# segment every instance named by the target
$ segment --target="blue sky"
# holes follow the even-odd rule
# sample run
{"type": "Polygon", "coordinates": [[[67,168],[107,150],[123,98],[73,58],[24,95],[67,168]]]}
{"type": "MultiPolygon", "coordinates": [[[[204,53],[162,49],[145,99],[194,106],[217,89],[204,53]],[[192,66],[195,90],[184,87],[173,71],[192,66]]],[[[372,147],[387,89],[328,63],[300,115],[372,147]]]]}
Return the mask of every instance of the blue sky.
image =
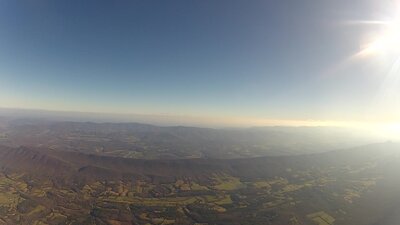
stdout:
{"type": "Polygon", "coordinates": [[[345,60],[360,50],[360,42],[369,32],[378,30],[375,26],[357,26],[346,24],[351,21],[384,19],[389,2],[373,0],[339,1],[306,0],[296,1],[239,1],[235,0],[167,1],[66,1],[17,1],[0,0],[0,107],[99,112],[221,117],[245,117],[290,120],[356,120],[373,116],[369,109],[385,80],[386,67],[371,59],[349,63],[345,60]]]}

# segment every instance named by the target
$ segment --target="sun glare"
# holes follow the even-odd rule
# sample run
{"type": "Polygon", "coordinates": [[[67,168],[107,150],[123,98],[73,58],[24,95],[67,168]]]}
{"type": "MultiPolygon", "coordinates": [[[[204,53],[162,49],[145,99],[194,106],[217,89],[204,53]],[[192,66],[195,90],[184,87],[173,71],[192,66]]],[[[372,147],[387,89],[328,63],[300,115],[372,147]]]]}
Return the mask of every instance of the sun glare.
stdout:
{"type": "Polygon", "coordinates": [[[400,52],[400,20],[398,17],[396,20],[389,22],[383,23],[383,26],[382,33],[378,34],[374,40],[366,45],[362,52],[366,54],[399,54],[400,52]]]}
{"type": "MultiPolygon", "coordinates": [[[[373,65],[379,73],[370,72],[373,74],[379,74],[380,79],[379,90],[377,90],[369,108],[369,112],[370,116],[384,120],[389,117],[394,118],[397,122],[400,118],[400,0],[396,6],[392,4],[382,20],[371,20],[353,21],[349,23],[362,26],[368,26],[370,32],[364,33],[364,41],[361,41],[361,46],[360,51],[348,58],[345,62],[347,63],[362,60],[365,65],[373,65]]],[[[386,126],[381,130],[386,134],[395,135],[400,133],[400,124],[386,126]]]]}
{"type": "Polygon", "coordinates": [[[363,24],[377,26],[379,29],[371,35],[368,41],[361,46],[361,51],[356,55],[361,56],[366,56],[382,54],[387,55],[387,54],[399,56],[400,52],[400,2],[395,7],[391,7],[394,9],[388,19],[384,20],[375,20],[359,21],[355,24],[363,24]]]}

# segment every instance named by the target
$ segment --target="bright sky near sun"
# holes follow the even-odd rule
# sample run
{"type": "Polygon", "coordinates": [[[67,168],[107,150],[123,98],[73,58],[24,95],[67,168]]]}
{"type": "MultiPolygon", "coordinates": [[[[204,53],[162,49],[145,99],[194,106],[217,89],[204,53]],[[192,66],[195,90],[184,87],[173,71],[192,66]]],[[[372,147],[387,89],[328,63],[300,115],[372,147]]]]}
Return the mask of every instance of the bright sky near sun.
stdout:
{"type": "Polygon", "coordinates": [[[30,1],[2,0],[0,4],[0,107],[117,113],[155,114],[211,118],[253,118],[251,124],[255,121],[318,121],[322,124],[332,121],[351,121],[355,123],[387,123],[392,125],[400,122],[400,9],[397,1],[379,0],[339,0],[335,1],[305,0],[254,1],[249,0],[114,1],[91,0],[85,1],[30,1]]]}

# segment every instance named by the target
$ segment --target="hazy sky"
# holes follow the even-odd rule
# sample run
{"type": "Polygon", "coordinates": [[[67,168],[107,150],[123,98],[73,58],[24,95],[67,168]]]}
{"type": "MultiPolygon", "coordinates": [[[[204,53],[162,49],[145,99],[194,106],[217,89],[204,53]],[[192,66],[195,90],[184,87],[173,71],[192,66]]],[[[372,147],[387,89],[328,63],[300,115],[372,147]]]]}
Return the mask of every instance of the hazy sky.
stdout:
{"type": "Polygon", "coordinates": [[[376,0],[300,0],[254,1],[218,0],[176,1],[172,0],[114,1],[85,1],[1,0],[0,5],[0,107],[47,109],[118,113],[161,114],[189,116],[257,118],[265,119],[354,121],[365,120],[400,120],[398,90],[400,90],[398,70],[392,68],[394,58],[381,56],[351,57],[358,52],[364,41],[382,30],[379,25],[361,22],[367,20],[391,20],[394,14],[393,2],[376,0]]]}

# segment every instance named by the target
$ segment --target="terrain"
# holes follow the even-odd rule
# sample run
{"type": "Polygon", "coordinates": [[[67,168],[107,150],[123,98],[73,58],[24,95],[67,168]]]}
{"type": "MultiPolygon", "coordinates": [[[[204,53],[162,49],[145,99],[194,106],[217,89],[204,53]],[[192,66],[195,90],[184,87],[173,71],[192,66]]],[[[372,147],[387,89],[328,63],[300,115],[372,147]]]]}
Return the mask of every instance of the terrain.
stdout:
{"type": "Polygon", "coordinates": [[[123,158],[31,147],[1,147],[0,156],[1,173],[0,178],[0,223],[7,224],[278,224],[315,224],[319,225],[342,224],[382,224],[394,217],[400,200],[400,180],[396,173],[400,167],[400,145],[395,143],[383,143],[345,150],[297,156],[274,156],[240,159],[158,159],[152,160],[123,158]]]}
{"type": "Polygon", "coordinates": [[[51,121],[47,120],[0,117],[0,145],[15,147],[21,146],[44,147],[56,150],[80,152],[84,153],[128,158],[147,159],[216,158],[224,159],[231,158],[244,158],[266,156],[295,155],[323,152],[354,147],[371,143],[386,141],[386,139],[380,139],[367,134],[345,128],[323,127],[266,127],[239,129],[216,129],[178,126],[170,127],[163,127],[145,124],[133,123],[106,123],[51,121]]]}
{"type": "Polygon", "coordinates": [[[295,128],[275,127],[240,129],[212,129],[189,127],[163,127],[133,123],[99,123],[0,118],[0,224],[55,224],[162,225],[173,224],[194,225],[266,225],[303,225],[307,224],[326,225],[390,225],[397,224],[397,213],[400,209],[400,178],[397,173],[400,169],[400,143],[388,142],[365,145],[372,140],[337,128],[316,127],[312,128],[302,127],[295,128]]]}

